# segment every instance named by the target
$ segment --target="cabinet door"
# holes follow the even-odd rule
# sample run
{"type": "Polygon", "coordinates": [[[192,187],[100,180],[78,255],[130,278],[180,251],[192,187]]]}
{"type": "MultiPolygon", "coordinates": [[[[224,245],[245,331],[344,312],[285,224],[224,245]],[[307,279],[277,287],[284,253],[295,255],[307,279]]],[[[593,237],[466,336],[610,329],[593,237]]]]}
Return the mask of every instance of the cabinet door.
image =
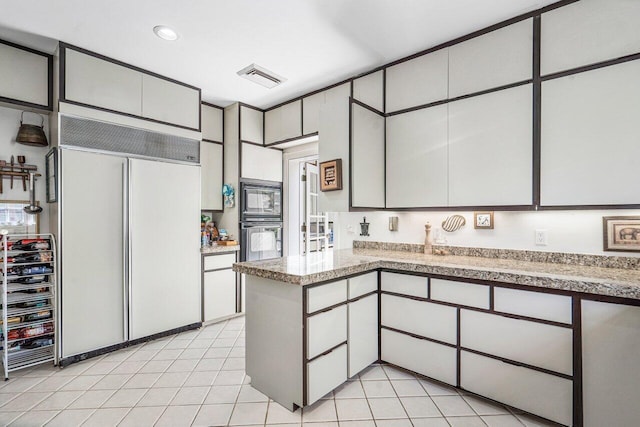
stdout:
{"type": "Polygon", "coordinates": [[[60,241],[62,252],[60,264],[62,278],[61,287],[61,302],[64,307],[59,313],[61,320],[62,358],[120,343],[126,340],[125,323],[125,272],[124,268],[125,245],[124,234],[126,218],[125,214],[124,194],[126,171],[126,159],[120,157],[62,149],[60,158],[62,186],[61,199],[61,224],[64,236],[60,241]],[[95,245],[95,235],[89,232],[97,223],[110,231],[100,236],[100,245],[95,245]]]}
{"type": "Polygon", "coordinates": [[[353,98],[381,112],[384,112],[384,72],[381,70],[353,80],[353,98]]]}
{"type": "Polygon", "coordinates": [[[302,130],[305,135],[320,131],[319,130],[320,114],[320,110],[325,100],[325,92],[322,92],[303,98],[302,101],[303,129],[302,130]]]}
{"type": "Polygon", "coordinates": [[[591,64],[640,52],[640,33],[637,27],[637,18],[640,14],[640,2],[624,0],[591,0],[573,3],[542,14],[541,23],[541,70],[543,75],[591,64]]]}
{"type": "Polygon", "coordinates": [[[448,181],[447,170],[448,149],[447,144],[447,105],[438,106],[393,116],[387,117],[386,168],[386,207],[391,208],[418,207],[440,207],[447,206],[448,199],[447,190],[448,181]]]}
{"type": "Polygon", "coordinates": [[[422,276],[414,276],[406,274],[401,274],[385,272],[382,272],[381,279],[381,289],[384,291],[425,298],[429,298],[429,278],[422,276]]]}
{"type": "Polygon", "coordinates": [[[637,165],[637,160],[640,156],[640,146],[637,137],[640,131],[639,115],[640,111],[640,60],[628,62],[544,82],[542,86],[541,196],[541,206],[640,204],[640,192],[637,185],[630,184],[640,182],[640,169],[637,165]]]}
{"type": "Polygon", "coordinates": [[[49,82],[48,75],[48,59],[46,56],[33,53],[11,46],[0,43],[0,83],[0,97],[8,98],[25,102],[46,106],[48,105],[49,82]]]}
{"type": "Polygon", "coordinates": [[[142,116],[144,117],[193,129],[200,129],[200,92],[196,89],[171,82],[151,75],[142,74],[142,116]]]}
{"type": "Polygon", "coordinates": [[[451,98],[526,80],[532,78],[533,39],[533,19],[527,19],[449,47],[449,98],[451,98]]]}
{"type": "MultiPolygon", "coordinates": [[[[463,351],[461,351],[461,387],[481,395],[543,417],[564,425],[572,425],[573,389],[572,381],[559,377],[507,363],[494,359],[463,351]]],[[[625,425],[612,423],[609,418],[606,423],[598,425],[625,425]]]]}
{"type": "Polygon", "coordinates": [[[638,387],[640,383],[640,370],[638,370],[638,356],[640,352],[640,338],[638,334],[640,327],[640,307],[583,300],[582,305],[582,369],[584,409],[584,426],[591,427],[610,425],[627,426],[637,425],[640,415],[640,391],[638,387]]]}
{"type": "Polygon", "coordinates": [[[351,155],[352,175],[352,207],[358,207],[385,208],[385,118],[355,103],[351,105],[352,111],[351,135],[352,139],[351,155]]]}
{"type": "Polygon", "coordinates": [[[386,69],[386,112],[392,112],[449,98],[448,97],[448,49],[445,48],[390,67],[386,69]]]}
{"type": "Polygon", "coordinates": [[[311,405],[328,393],[347,380],[347,345],[345,344],[335,349],[331,352],[312,361],[307,364],[307,399],[306,404],[311,405]]]}
{"type": "Polygon", "coordinates": [[[532,135],[532,84],[521,86],[449,103],[449,206],[477,206],[530,205],[532,201],[533,154],[532,135]]]}
{"type": "Polygon", "coordinates": [[[378,359],[378,295],[374,294],[348,304],[348,346],[349,370],[348,374],[350,378],[374,362],[378,359]]]}
{"type": "Polygon", "coordinates": [[[194,166],[134,159],[130,161],[130,258],[130,295],[130,339],[136,339],[201,321],[200,246],[198,241],[200,232],[198,219],[200,215],[199,197],[200,169],[194,166]],[[157,230],[171,230],[171,245],[167,244],[166,234],[157,230]]]}
{"type": "Polygon", "coordinates": [[[202,141],[200,145],[201,179],[201,210],[223,210],[222,190],[223,180],[223,148],[222,144],[213,143],[202,141]]]}
{"type": "Polygon", "coordinates": [[[457,312],[456,308],[452,307],[388,295],[382,295],[381,321],[382,325],[403,331],[455,345],[457,341],[457,312]]]}
{"type": "Polygon", "coordinates": [[[241,176],[245,178],[282,182],[282,151],[276,149],[260,147],[250,144],[242,143],[241,160],[242,171],[241,176]]]}
{"type": "Polygon", "coordinates": [[[572,329],[478,312],[466,310],[461,310],[461,317],[460,334],[462,347],[501,357],[541,368],[568,375],[572,375],[573,370],[572,329]]]}
{"type": "Polygon", "coordinates": [[[382,329],[382,341],[381,356],[382,360],[451,385],[456,385],[457,369],[457,351],[455,347],[444,346],[427,340],[415,338],[408,335],[382,329]]]}
{"type": "Polygon", "coordinates": [[[142,112],[141,98],[142,94],[142,73],[68,48],[65,51],[65,99],[115,111],[140,116],[142,112]]]}
{"type": "Polygon", "coordinates": [[[202,139],[205,140],[219,142],[223,142],[223,121],[224,109],[213,107],[209,105],[203,104],[201,106],[201,119],[202,139]]]}
{"type": "Polygon", "coordinates": [[[205,272],[204,277],[203,290],[204,306],[203,321],[210,321],[219,318],[232,315],[236,313],[236,273],[231,270],[218,270],[220,271],[205,272]]]}
{"type": "Polygon", "coordinates": [[[291,138],[297,137],[302,135],[302,110],[301,101],[299,100],[284,105],[275,109],[267,111],[264,116],[265,124],[265,143],[267,144],[280,141],[291,138]]]}
{"type": "Polygon", "coordinates": [[[308,318],[306,331],[307,335],[307,358],[311,359],[341,343],[347,341],[347,305],[345,304],[331,310],[314,315],[308,318]]]}
{"type": "Polygon", "coordinates": [[[263,112],[258,110],[240,105],[240,140],[244,141],[257,143],[263,145],[264,141],[263,128],[264,116],[263,112]]]}

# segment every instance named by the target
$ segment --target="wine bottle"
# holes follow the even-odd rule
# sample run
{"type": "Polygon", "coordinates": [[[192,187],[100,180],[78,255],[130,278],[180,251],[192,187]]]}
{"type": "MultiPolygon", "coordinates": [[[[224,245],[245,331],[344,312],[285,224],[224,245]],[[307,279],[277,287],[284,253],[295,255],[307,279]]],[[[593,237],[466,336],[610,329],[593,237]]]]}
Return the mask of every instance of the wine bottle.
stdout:
{"type": "Polygon", "coordinates": [[[31,253],[15,255],[13,258],[13,262],[16,263],[39,262],[48,262],[52,261],[52,254],[49,252],[43,252],[41,253],[31,253]]]}
{"type": "Polygon", "coordinates": [[[16,275],[21,276],[39,274],[48,274],[53,272],[53,267],[48,265],[29,265],[22,267],[14,267],[11,272],[16,275]]]}

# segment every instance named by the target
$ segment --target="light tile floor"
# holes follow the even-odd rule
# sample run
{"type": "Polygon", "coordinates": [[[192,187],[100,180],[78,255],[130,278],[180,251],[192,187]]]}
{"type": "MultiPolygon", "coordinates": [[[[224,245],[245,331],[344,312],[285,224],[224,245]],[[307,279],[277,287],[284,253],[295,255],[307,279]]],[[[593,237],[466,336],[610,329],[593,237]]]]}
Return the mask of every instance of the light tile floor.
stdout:
{"type": "Polygon", "coordinates": [[[244,318],[240,317],[192,331],[153,341],[71,365],[63,369],[43,366],[11,373],[11,380],[0,383],[0,425],[23,426],[202,426],[248,425],[330,427],[390,427],[485,426],[494,427],[550,425],[543,421],[387,366],[373,365],[312,406],[292,413],[251,387],[249,378],[244,373],[244,318]]]}

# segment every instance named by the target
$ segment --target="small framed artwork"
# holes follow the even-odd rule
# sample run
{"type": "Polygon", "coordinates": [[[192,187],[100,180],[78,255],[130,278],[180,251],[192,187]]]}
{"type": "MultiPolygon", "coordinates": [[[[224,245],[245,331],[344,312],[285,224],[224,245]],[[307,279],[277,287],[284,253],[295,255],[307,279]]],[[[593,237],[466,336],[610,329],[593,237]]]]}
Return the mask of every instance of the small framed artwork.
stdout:
{"type": "Polygon", "coordinates": [[[47,203],[53,203],[57,202],[57,167],[58,159],[57,154],[57,150],[54,146],[45,156],[46,182],[46,199],[47,203]]]}
{"type": "Polygon", "coordinates": [[[490,212],[474,212],[474,229],[494,229],[494,212],[490,212]]]}
{"type": "Polygon", "coordinates": [[[603,217],[603,251],[609,251],[634,252],[640,252],[640,216],[614,216],[612,217],[603,217]]]}
{"type": "Polygon", "coordinates": [[[329,191],[342,190],[342,171],[341,158],[320,163],[320,187],[321,191],[329,191]]]}

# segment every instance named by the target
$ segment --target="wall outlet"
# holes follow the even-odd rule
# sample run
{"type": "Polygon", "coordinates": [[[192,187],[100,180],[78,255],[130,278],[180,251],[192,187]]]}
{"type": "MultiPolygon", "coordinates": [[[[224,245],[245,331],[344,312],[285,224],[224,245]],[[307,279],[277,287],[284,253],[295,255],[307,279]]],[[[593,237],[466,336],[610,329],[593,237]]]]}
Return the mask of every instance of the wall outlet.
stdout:
{"type": "Polygon", "coordinates": [[[547,235],[547,230],[545,229],[536,229],[535,232],[535,245],[541,246],[545,246],[548,244],[547,235]]]}

